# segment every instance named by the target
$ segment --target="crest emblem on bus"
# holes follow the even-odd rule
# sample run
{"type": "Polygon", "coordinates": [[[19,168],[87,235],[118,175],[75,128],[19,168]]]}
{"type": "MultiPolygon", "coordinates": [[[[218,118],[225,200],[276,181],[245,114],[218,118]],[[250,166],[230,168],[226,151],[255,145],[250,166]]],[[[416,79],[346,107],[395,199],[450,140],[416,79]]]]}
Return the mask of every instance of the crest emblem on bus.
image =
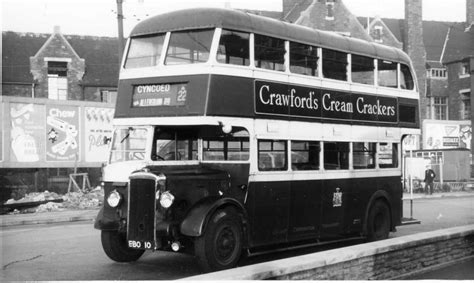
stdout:
{"type": "Polygon", "coordinates": [[[336,192],[333,193],[333,207],[341,207],[342,205],[342,192],[339,190],[342,190],[338,187],[337,189],[336,187],[336,192]]]}

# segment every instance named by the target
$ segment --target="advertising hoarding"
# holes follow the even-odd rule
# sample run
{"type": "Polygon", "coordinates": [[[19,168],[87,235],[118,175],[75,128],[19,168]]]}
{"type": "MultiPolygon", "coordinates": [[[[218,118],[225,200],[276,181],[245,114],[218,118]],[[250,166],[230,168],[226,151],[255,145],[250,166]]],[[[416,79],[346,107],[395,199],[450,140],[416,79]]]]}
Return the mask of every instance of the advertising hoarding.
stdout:
{"type": "Polygon", "coordinates": [[[84,112],[85,133],[84,137],[85,151],[85,162],[103,162],[107,159],[108,149],[108,144],[106,144],[104,138],[111,141],[113,129],[112,124],[114,109],[110,108],[90,107],[85,107],[84,112]]]}
{"type": "Polygon", "coordinates": [[[470,120],[449,121],[433,120],[423,120],[423,141],[424,149],[448,149],[465,148],[470,149],[471,147],[472,129],[470,120]]]}

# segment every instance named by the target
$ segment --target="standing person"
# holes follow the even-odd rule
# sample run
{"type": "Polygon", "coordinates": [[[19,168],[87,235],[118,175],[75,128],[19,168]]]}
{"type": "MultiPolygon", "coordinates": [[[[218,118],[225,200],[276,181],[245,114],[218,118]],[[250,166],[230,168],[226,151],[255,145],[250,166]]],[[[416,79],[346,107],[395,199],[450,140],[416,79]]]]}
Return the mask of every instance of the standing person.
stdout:
{"type": "Polygon", "coordinates": [[[433,171],[429,165],[426,166],[424,182],[425,182],[425,193],[431,195],[433,192],[433,188],[434,184],[433,183],[436,176],[435,172],[433,171]]]}

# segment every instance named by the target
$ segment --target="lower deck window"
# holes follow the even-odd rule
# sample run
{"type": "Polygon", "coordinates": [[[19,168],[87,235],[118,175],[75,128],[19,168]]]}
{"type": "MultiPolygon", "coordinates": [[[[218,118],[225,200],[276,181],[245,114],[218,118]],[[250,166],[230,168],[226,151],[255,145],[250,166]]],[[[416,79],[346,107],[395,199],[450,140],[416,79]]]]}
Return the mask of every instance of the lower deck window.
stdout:
{"type": "Polygon", "coordinates": [[[397,168],[398,166],[398,144],[394,143],[380,143],[379,152],[379,167],[382,168],[397,168]]]}
{"type": "Polygon", "coordinates": [[[320,142],[316,141],[291,141],[291,152],[292,170],[296,171],[305,170],[319,170],[320,164],[319,160],[320,152],[320,142]]]}
{"type": "Polygon", "coordinates": [[[353,165],[354,169],[370,169],[375,168],[376,143],[364,142],[354,142],[353,145],[353,165]]]}
{"type": "Polygon", "coordinates": [[[287,169],[287,142],[280,140],[258,140],[258,169],[261,171],[282,171],[287,169]]]}
{"type": "Polygon", "coordinates": [[[217,140],[203,140],[203,160],[224,160],[237,161],[248,160],[249,156],[249,143],[248,139],[243,139],[223,140],[225,139],[217,140]]]}
{"type": "Polygon", "coordinates": [[[324,142],[324,168],[327,170],[332,170],[349,169],[349,142],[324,142]]]}

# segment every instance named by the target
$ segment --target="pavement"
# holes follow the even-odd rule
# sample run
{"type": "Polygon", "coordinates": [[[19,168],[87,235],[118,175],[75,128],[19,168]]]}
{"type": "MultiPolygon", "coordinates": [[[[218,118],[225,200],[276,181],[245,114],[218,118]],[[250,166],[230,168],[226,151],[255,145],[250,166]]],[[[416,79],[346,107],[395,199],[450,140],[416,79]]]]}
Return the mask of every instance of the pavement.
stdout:
{"type": "MultiPolygon", "coordinates": [[[[0,215],[0,227],[16,226],[21,225],[47,224],[67,222],[86,221],[93,223],[99,211],[99,207],[94,209],[80,210],[68,210],[32,213],[16,214],[10,214],[0,215]]],[[[445,198],[452,197],[474,197],[474,189],[467,190],[469,191],[451,192],[435,193],[431,195],[423,194],[413,194],[413,199],[445,198]]],[[[404,193],[403,198],[404,200],[408,200],[412,197],[409,193],[404,193]]]]}

